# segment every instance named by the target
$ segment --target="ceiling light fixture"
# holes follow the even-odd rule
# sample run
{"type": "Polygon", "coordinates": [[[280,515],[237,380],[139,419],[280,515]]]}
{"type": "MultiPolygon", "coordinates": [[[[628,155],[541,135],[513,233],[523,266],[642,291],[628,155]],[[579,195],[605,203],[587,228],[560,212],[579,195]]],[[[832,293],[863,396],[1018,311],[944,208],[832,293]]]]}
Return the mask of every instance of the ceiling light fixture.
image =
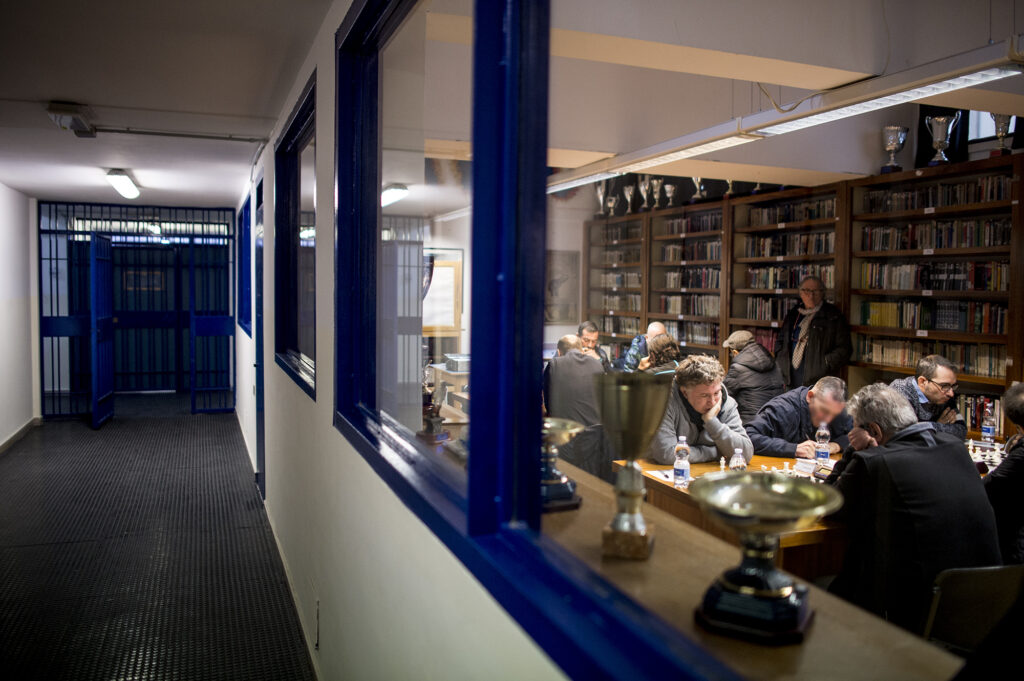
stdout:
{"type": "Polygon", "coordinates": [[[611,172],[601,172],[571,180],[554,184],[548,186],[546,192],[550,194],[570,189],[594,182],[598,182],[621,175],[623,171],[615,171],[611,172]]]}
{"type": "Polygon", "coordinates": [[[384,187],[381,194],[381,206],[385,207],[403,199],[410,193],[408,188],[405,184],[392,183],[384,187]]]}
{"type": "Polygon", "coordinates": [[[140,193],[139,189],[135,184],[129,174],[124,169],[112,169],[107,172],[106,177],[108,181],[119,194],[127,199],[134,199],[139,197],[140,193]]]}

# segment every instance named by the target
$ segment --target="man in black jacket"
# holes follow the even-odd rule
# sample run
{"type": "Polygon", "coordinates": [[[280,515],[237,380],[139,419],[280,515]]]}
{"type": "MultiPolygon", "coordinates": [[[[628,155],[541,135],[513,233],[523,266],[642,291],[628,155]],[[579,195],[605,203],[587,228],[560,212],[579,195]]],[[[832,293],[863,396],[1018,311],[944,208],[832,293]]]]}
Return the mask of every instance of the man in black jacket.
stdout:
{"type": "Polygon", "coordinates": [[[843,313],[834,305],[824,300],[825,287],[817,276],[807,276],[800,281],[799,290],[802,305],[793,308],[785,317],[775,345],[775,357],[788,388],[813,385],[822,376],[837,376],[849,361],[852,353],[852,345],[849,326],[843,313]]]}
{"type": "Polygon", "coordinates": [[[961,439],[965,439],[967,434],[965,418],[957,410],[955,391],[958,386],[956,368],[950,361],[939,355],[929,355],[921,358],[917,363],[915,375],[892,381],[890,386],[905,397],[917,415],[920,422],[934,422],[936,430],[952,434],[961,439]]]}
{"type": "Polygon", "coordinates": [[[852,427],[852,422],[845,410],[846,398],[846,384],[841,378],[825,377],[816,382],[812,388],[798,387],[769,400],[745,427],[750,438],[756,455],[805,458],[814,458],[815,435],[821,423],[828,424],[830,432],[830,454],[837,454],[849,445],[848,434],[852,427]]]}
{"type": "Polygon", "coordinates": [[[860,390],[847,404],[855,425],[850,441],[861,444],[878,443],[860,451],[850,448],[828,481],[844,495],[844,506],[832,517],[847,522],[850,541],[840,573],[829,587],[832,592],[913,632],[921,633],[931,599],[933,582],[938,573],[949,568],[1000,565],[994,514],[986,497],[981,480],[961,439],[936,430],[931,422],[920,423],[905,398],[881,382],[860,390]]]}
{"type": "Polygon", "coordinates": [[[1002,401],[1004,412],[1017,427],[1017,434],[1007,442],[1007,453],[1005,459],[984,479],[984,487],[995,514],[1000,546],[1004,563],[1009,564],[1024,563],[1024,428],[1024,383],[1014,383],[1003,396],[1002,401]]]}
{"type": "Polygon", "coordinates": [[[730,349],[731,358],[728,371],[722,383],[737,402],[740,416],[744,424],[751,422],[760,408],[767,402],[785,391],[785,387],[782,375],[773,357],[764,347],[755,341],[754,337],[749,331],[742,330],[732,333],[723,343],[723,347],[730,349]]]}

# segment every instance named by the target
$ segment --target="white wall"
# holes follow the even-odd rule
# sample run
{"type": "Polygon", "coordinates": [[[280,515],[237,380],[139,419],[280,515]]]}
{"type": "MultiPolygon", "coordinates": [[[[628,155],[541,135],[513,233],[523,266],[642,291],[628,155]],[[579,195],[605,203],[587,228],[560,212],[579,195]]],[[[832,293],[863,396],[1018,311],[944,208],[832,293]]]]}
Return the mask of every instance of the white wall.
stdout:
{"type": "Polygon", "coordinates": [[[33,354],[32,331],[38,322],[32,322],[38,308],[32,305],[33,286],[30,245],[34,231],[31,222],[31,202],[27,196],[0,183],[0,330],[0,374],[3,378],[3,388],[0,392],[0,446],[5,443],[32,420],[37,411],[34,406],[33,391],[35,386],[33,354]]]}
{"type": "Polygon", "coordinates": [[[580,307],[580,319],[574,323],[566,325],[544,325],[544,343],[554,343],[564,335],[577,333],[579,322],[587,318],[586,309],[587,297],[582,289],[583,283],[583,255],[582,251],[583,235],[583,222],[595,215],[597,205],[593,185],[586,185],[579,188],[570,196],[559,196],[549,195],[547,206],[548,212],[547,221],[546,250],[576,251],[580,253],[580,265],[579,282],[581,294],[580,307]]]}
{"type": "MultiPolygon", "coordinates": [[[[310,400],[274,362],[273,152],[273,143],[263,155],[265,198],[265,318],[267,510],[287,568],[311,654],[322,679],[461,679],[498,678],[539,680],[564,678],[561,672],[439,541],[391,492],[333,426],[334,269],[332,209],[317,211],[317,400],[310,400]],[[319,650],[313,649],[319,601],[319,650]]],[[[314,67],[317,71],[317,146],[326,149],[334,148],[334,34],[349,3],[339,0],[331,7],[302,70],[298,73],[271,139],[276,141],[285,118],[314,67]]],[[[333,207],[333,154],[317,154],[317,206],[333,207]]]]}

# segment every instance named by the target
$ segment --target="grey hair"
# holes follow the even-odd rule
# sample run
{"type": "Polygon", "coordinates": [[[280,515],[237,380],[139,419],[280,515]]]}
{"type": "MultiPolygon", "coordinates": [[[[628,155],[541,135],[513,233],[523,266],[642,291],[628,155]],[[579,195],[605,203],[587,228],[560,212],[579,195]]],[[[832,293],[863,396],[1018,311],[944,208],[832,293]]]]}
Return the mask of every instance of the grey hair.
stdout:
{"type": "Polygon", "coordinates": [[[818,380],[811,388],[816,395],[826,396],[838,402],[847,402],[847,387],[845,381],[839,378],[830,376],[825,376],[818,380]]]}
{"type": "Polygon", "coordinates": [[[682,387],[687,388],[700,384],[711,384],[724,378],[725,371],[721,364],[716,358],[705,355],[690,355],[677,368],[675,372],[675,379],[677,384],[682,387]]]}
{"type": "Polygon", "coordinates": [[[864,387],[853,396],[847,405],[847,410],[856,424],[863,426],[872,423],[878,425],[885,437],[890,437],[897,432],[918,422],[918,417],[905,396],[883,383],[879,382],[864,387]]]}

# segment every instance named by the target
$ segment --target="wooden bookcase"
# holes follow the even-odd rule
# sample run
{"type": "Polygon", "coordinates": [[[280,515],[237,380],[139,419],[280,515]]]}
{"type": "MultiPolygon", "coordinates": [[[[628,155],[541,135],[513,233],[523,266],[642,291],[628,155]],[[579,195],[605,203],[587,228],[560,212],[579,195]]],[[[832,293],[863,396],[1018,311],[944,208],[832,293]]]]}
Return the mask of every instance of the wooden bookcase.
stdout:
{"type": "MultiPolygon", "coordinates": [[[[849,316],[855,353],[845,376],[852,392],[869,383],[912,374],[921,353],[939,352],[961,366],[959,395],[998,398],[1013,381],[1021,380],[1024,351],[1024,327],[1009,321],[1024,319],[1024,280],[1009,273],[1024,271],[1024,216],[1019,205],[1024,154],[940,167],[921,169],[820,186],[699,203],[588,221],[584,230],[584,310],[602,329],[602,343],[624,349],[653,319],[680,325],[677,336],[689,349],[716,355],[727,367],[728,354],[720,344],[733,330],[749,329],[771,350],[770,333],[779,328],[787,311],[799,302],[796,287],[803,274],[818,273],[826,282],[826,297],[849,316]]],[[[976,422],[968,435],[980,437],[976,422]]]]}

